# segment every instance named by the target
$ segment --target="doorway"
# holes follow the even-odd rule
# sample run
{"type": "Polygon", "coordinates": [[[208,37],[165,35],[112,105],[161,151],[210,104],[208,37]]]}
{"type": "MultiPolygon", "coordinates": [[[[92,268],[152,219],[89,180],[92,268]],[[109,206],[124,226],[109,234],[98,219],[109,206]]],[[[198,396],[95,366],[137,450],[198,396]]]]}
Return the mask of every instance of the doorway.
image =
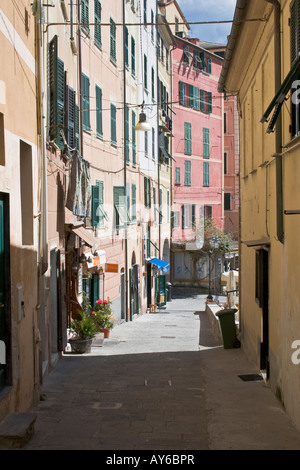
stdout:
{"type": "Polygon", "coordinates": [[[269,379],[270,372],[269,363],[269,253],[267,249],[260,249],[256,251],[256,301],[262,310],[262,314],[261,321],[262,319],[261,334],[260,361],[260,370],[266,373],[266,378],[269,379]]]}
{"type": "Polygon", "coordinates": [[[10,278],[9,233],[9,200],[7,194],[0,193],[0,354],[0,391],[10,382],[9,373],[9,363],[10,357],[9,353],[10,349],[10,324],[9,320],[10,304],[10,278]]]}

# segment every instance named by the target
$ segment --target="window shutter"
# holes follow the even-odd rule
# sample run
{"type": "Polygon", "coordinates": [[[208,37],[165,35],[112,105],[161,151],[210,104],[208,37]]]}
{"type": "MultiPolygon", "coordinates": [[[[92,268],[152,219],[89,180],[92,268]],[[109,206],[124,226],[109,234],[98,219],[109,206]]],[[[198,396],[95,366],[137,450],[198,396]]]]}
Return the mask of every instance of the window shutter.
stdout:
{"type": "Polygon", "coordinates": [[[144,203],[145,207],[148,207],[148,181],[147,177],[144,177],[144,203]]]}
{"type": "Polygon", "coordinates": [[[135,40],[133,36],[131,36],[131,72],[134,77],[135,75],[135,40]]]}
{"type": "Polygon", "coordinates": [[[132,111],[132,165],[135,166],[136,166],[136,136],[135,132],[136,118],[135,111],[132,111]]]}
{"type": "Polygon", "coordinates": [[[100,203],[100,189],[99,185],[96,185],[92,186],[92,226],[97,226],[100,220],[99,212],[98,210],[100,203]]]}
{"type": "Polygon", "coordinates": [[[208,158],[210,157],[209,144],[209,129],[207,128],[203,128],[203,156],[204,158],[208,158]]]}
{"type": "Polygon", "coordinates": [[[116,26],[114,21],[110,17],[110,59],[114,62],[116,62],[116,26]]]}
{"type": "Polygon", "coordinates": [[[135,222],[136,220],[136,185],[134,184],[132,184],[132,195],[131,199],[132,209],[132,221],[135,222]]]}
{"type": "Polygon", "coordinates": [[[209,186],[209,163],[207,162],[203,162],[203,186],[209,186]]]}
{"type": "Polygon", "coordinates": [[[96,45],[98,45],[100,47],[102,46],[101,27],[101,10],[102,10],[100,1],[99,0],[95,0],[94,5],[94,22],[99,24],[95,24],[94,31],[94,37],[96,45]]]}
{"type": "Polygon", "coordinates": [[[115,145],[117,144],[116,129],[116,109],[115,105],[111,104],[111,143],[115,145]]]}
{"type": "Polygon", "coordinates": [[[79,151],[79,107],[76,103],[75,105],[75,146],[78,151],[79,151]]]}
{"type": "Polygon", "coordinates": [[[55,140],[56,145],[62,150],[64,149],[64,141],[62,136],[60,130],[64,130],[64,111],[65,92],[64,62],[58,58],[58,40],[56,35],[49,44],[49,79],[50,101],[50,127],[49,136],[51,140],[55,140]]]}
{"type": "Polygon", "coordinates": [[[208,92],[208,113],[212,113],[212,93],[210,92],[208,92]]]}
{"type": "Polygon", "coordinates": [[[189,85],[189,104],[191,108],[194,108],[195,107],[194,100],[194,87],[193,85],[189,85]]]}
{"type": "Polygon", "coordinates": [[[144,53],[144,87],[147,89],[148,88],[147,83],[147,57],[144,53]]]}
{"type": "Polygon", "coordinates": [[[185,183],[184,181],[185,186],[190,186],[191,184],[191,162],[187,160],[185,162],[185,183]]]}
{"type": "Polygon", "coordinates": [[[96,87],[96,128],[97,136],[102,138],[103,134],[102,123],[102,91],[97,85],[96,87]]]}
{"type": "Polygon", "coordinates": [[[88,34],[89,34],[89,0],[82,0],[81,5],[81,21],[84,25],[83,27],[88,34]]]}
{"type": "Polygon", "coordinates": [[[89,78],[83,74],[82,75],[82,98],[83,114],[82,112],[83,118],[83,129],[88,130],[90,130],[90,93],[89,88],[90,90],[90,85],[89,78]]]}
{"type": "Polygon", "coordinates": [[[180,167],[176,167],[176,175],[175,184],[180,184],[180,167]]]}
{"type": "Polygon", "coordinates": [[[75,146],[75,92],[71,87],[67,86],[66,88],[67,106],[67,115],[66,119],[67,125],[66,137],[68,145],[72,150],[75,146]]]}
{"type": "Polygon", "coordinates": [[[196,226],[195,225],[196,220],[195,217],[195,207],[196,207],[194,203],[192,206],[192,227],[196,226]]]}
{"type": "Polygon", "coordinates": [[[212,63],[212,59],[210,58],[208,58],[207,61],[207,73],[211,74],[212,69],[211,67],[212,63]]]}
{"type": "Polygon", "coordinates": [[[128,163],[130,162],[129,155],[129,109],[128,105],[125,105],[125,155],[126,163],[128,163]]]}
{"type": "Polygon", "coordinates": [[[191,123],[186,123],[185,121],[184,126],[184,146],[185,144],[184,153],[190,155],[191,155],[191,123]]]}
{"type": "Polygon", "coordinates": [[[149,177],[148,179],[148,205],[150,209],[151,207],[151,181],[149,177]]]}
{"type": "Polygon", "coordinates": [[[125,26],[125,66],[128,67],[129,65],[129,37],[128,28],[129,27],[125,26]]]}
{"type": "Polygon", "coordinates": [[[201,89],[200,92],[200,110],[203,112],[205,112],[205,91],[201,89]]]}
{"type": "Polygon", "coordinates": [[[179,84],[179,102],[181,105],[185,105],[185,85],[184,83],[180,81],[179,84]]]}
{"type": "Polygon", "coordinates": [[[195,87],[194,88],[194,109],[199,110],[200,110],[199,92],[199,88],[195,87]]]}
{"type": "Polygon", "coordinates": [[[294,0],[291,5],[290,9],[291,13],[290,27],[291,43],[291,64],[293,65],[299,55],[300,49],[300,7],[299,2],[298,0],[294,0]]]}

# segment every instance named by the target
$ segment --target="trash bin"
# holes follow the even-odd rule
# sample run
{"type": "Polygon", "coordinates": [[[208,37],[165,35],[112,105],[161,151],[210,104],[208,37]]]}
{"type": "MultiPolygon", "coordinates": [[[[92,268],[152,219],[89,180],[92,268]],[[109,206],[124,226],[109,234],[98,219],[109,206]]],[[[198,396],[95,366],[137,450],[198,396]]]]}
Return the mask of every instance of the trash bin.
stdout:
{"type": "Polygon", "coordinates": [[[167,301],[171,301],[172,299],[172,284],[169,282],[166,283],[167,289],[167,301]]]}
{"type": "Polygon", "coordinates": [[[222,335],[224,349],[239,348],[240,346],[240,341],[237,339],[235,323],[235,314],[238,310],[235,308],[231,308],[229,309],[223,309],[216,313],[216,316],[219,318],[222,335]]]}

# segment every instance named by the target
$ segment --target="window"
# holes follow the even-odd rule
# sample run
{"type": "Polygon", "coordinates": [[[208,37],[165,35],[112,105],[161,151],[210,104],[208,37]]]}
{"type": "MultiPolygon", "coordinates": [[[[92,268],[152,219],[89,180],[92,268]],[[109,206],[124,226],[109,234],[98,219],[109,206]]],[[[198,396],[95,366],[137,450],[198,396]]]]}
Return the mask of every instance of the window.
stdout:
{"type": "Polygon", "coordinates": [[[224,173],[226,176],[227,172],[227,154],[225,151],[224,156],[224,173]]]}
{"type": "Polygon", "coordinates": [[[103,206],[104,202],[104,188],[103,181],[96,181],[96,184],[92,188],[92,227],[103,228],[104,226],[104,220],[109,220],[108,216],[103,206]]]}
{"type": "MultiPolygon", "coordinates": [[[[291,61],[292,69],[296,61],[299,56],[300,48],[300,25],[299,21],[300,9],[300,4],[299,0],[294,0],[291,5],[290,9],[291,9],[290,37],[291,47],[291,61]]],[[[300,131],[300,108],[299,99],[295,100],[291,100],[291,136],[294,137],[298,135],[300,131]]],[[[297,85],[296,89],[292,88],[291,92],[293,93],[296,91],[299,97],[299,92],[298,81],[300,78],[299,74],[293,78],[297,85]]]]}
{"type": "Polygon", "coordinates": [[[192,85],[189,85],[189,106],[194,109],[199,110],[200,108],[199,92],[199,88],[196,87],[192,85]]]}
{"type": "Polygon", "coordinates": [[[155,159],[155,128],[152,127],[152,159],[155,159]]]}
{"type": "Polygon", "coordinates": [[[179,103],[184,106],[188,106],[188,90],[187,92],[188,85],[183,82],[179,82],[179,103]]]}
{"type": "Polygon", "coordinates": [[[176,34],[179,30],[179,20],[176,16],[175,18],[175,32],[176,34]]]}
{"type": "Polygon", "coordinates": [[[115,222],[116,228],[120,228],[126,224],[130,223],[130,219],[127,208],[128,199],[126,195],[126,192],[125,187],[121,186],[115,186],[113,189],[113,193],[115,213],[115,222]]]}
{"type": "Polygon", "coordinates": [[[206,91],[201,89],[200,92],[200,110],[205,113],[212,113],[212,93],[210,92],[206,92],[206,91]]]}
{"type": "Polygon", "coordinates": [[[184,122],[184,153],[188,155],[191,155],[192,151],[191,146],[191,123],[184,122]]]}
{"type": "Polygon", "coordinates": [[[147,83],[147,57],[144,53],[144,86],[146,90],[148,88],[147,83]]]}
{"type": "Polygon", "coordinates": [[[204,206],[204,218],[207,219],[211,219],[212,217],[212,206],[204,206]]]}
{"type": "Polygon", "coordinates": [[[135,75],[135,40],[133,36],[131,36],[131,73],[134,77],[135,75]]]}
{"type": "Polygon", "coordinates": [[[151,82],[152,88],[151,86],[152,90],[152,98],[154,101],[155,97],[155,74],[153,66],[151,69],[151,82]]]}
{"type": "Polygon", "coordinates": [[[224,196],[224,210],[226,210],[230,211],[231,209],[231,194],[229,193],[225,193],[224,196]]]}
{"type": "Polygon", "coordinates": [[[152,9],[151,11],[151,39],[153,43],[154,41],[154,13],[152,9]]]}
{"type": "Polygon", "coordinates": [[[191,208],[192,210],[191,219],[192,227],[193,229],[196,225],[196,213],[195,215],[196,210],[196,206],[194,203],[191,208]]]}
{"type": "Polygon", "coordinates": [[[209,187],[209,162],[203,162],[203,186],[209,187]]]}
{"type": "Polygon", "coordinates": [[[129,27],[125,26],[125,60],[125,67],[129,68],[129,37],[128,28],[129,27]]]}
{"type": "Polygon", "coordinates": [[[20,140],[20,187],[21,209],[22,238],[22,245],[32,245],[34,242],[33,209],[33,192],[32,169],[32,147],[26,143],[20,140]]]}
{"type": "Polygon", "coordinates": [[[64,92],[65,88],[64,63],[58,56],[58,40],[57,36],[54,36],[49,45],[49,79],[50,103],[49,136],[50,140],[54,140],[56,145],[62,150],[64,149],[64,141],[60,131],[65,127],[64,116],[65,118],[65,96],[64,92]]]}
{"type": "Polygon", "coordinates": [[[209,140],[209,129],[207,128],[203,128],[203,158],[210,158],[209,140]]]}
{"type": "Polygon", "coordinates": [[[170,193],[171,192],[167,191],[167,222],[170,222],[170,193]]]}
{"type": "Polygon", "coordinates": [[[191,161],[187,160],[185,160],[185,174],[184,185],[186,186],[190,186],[191,184],[191,161]]]}
{"type": "Polygon", "coordinates": [[[114,21],[110,17],[110,58],[115,64],[116,62],[116,26],[114,21]]]}
{"type": "Polygon", "coordinates": [[[148,132],[145,132],[144,135],[144,139],[145,155],[147,158],[148,154],[148,132]]]}
{"type": "Polygon", "coordinates": [[[96,129],[97,137],[103,138],[102,119],[102,92],[101,88],[96,85],[96,129]]]}
{"type": "Polygon", "coordinates": [[[130,162],[129,151],[129,109],[128,105],[125,105],[125,155],[126,163],[128,163],[130,162]]]}
{"type": "Polygon", "coordinates": [[[74,149],[75,145],[75,92],[71,87],[67,86],[66,89],[66,112],[65,116],[66,124],[66,138],[68,146],[72,149],[74,149]]]}
{"type": "Polygon", "coordinates": [[[182,206],[182,229],[185,229],[190,228],[190,206],[186,204],[185,204],[183,205],[182,206]]]}
{"type": "Polygon", "coordinates": [[[153,187],[153,199],[154,215],[154,221],[155,223],[157,218],[156,214],[157,210],[156,205],[156,189],[157,188],[153,187]]]}
{"type": "Polygon", "coordinates": [[[227,133],[227,115],[228,114],[224,113],[224,133],[227,133]]]}
{"type": "Polygon", "coordinates": [[[131,189],[132,189],[131,194],[131,213],[132,217],[131,220],[132,222],[136,222],[136,185],[134,184],[132,184],[131,189]]]}
{"type": "Polygon", "coordinates": [[[111,105],[111,142],[114,146],[115,145],[117,144],[116,127],[116,106],[112,104],[111,105]]]}
{"type": "Polygon", "coordinates": [[[84,24],[83,27],[87,34],[89,34],[89,0],[82,0],[81,5],[81,22],[84,24]]]}
{"type": "Polygon", "coordinates": [[[184,46],[183,49],[183,54],[182,61],[184,65],[189,66],[190,57],[191,55],[189,51],[189,46],[184,46]]]}
{"type": "Polygon", "coordinates": [[[101,48],[102,44],[101,29],[101,4],[99,0],[95,0],[94,3],[94,22],[97,23],[94,27],[94,36],[95,44],[99,47],[101,48]]]}
{"type": "Polygon", "coordinates": [[[175,172],[175,184],[180,185],[180,167],[176,167],[175,172]]]}
{"type": "Polygon", "coordinates": [[[169,51],[166,46],[166,70],[169,71],[169,51]]]}
{"type": "Polygon", "coordinates": [[[83,129],[89,131],[91,127],[90,126],[90,93],[89,91],[90,87],[90,83],[89,79],[86,75],[82,74],[82,113],[83,125],[83,129]]]}
{"type": "Polygon", "coordinates": [[[136,133],[135,129],[136,121],[136,116],[135,111],[132,111],[132,165],[135,166],[136,166],[136,133]]]}
{"type": "Polygon", "coordinates": [[[145,24],[145,28],[146,28],[147,18],[147,0],[144,0],[144,4],[143,19],[145,24]]]}
{"type": "Polygon", "coordinates": [[[202,52],[199,53],[200,59],[200,67],[202,71],[208,73],[206,74],[211,74],[212,68],[212,61],[210,57],[206,57],[204,53],[202,52]]]}
{"type": "Polygon", "coordinates": [[[151,207],[151,182],[150,178],[144,177],[144,201],[145,207],[151,207]]]}
{"type": "Polygon", "coordinates": [[[163,220],[163,196],[162,189],[159,189],[159,224],[162,224],[163,220]]]}
{"type": "Polygon", "coordinates": [[[125,188],[124,186],[114,186],[114,198],[115,218],[115,222],[116,228],[119,228],[129,223],[130,223],[130,219],[127,208],[127,200],[125,188]]]}
{"type": "Polygon", "coordinates": [[[4,124],[4,116],[1,112],[0,115],[0,165],[5,165],[5,141],[4,124]]]}

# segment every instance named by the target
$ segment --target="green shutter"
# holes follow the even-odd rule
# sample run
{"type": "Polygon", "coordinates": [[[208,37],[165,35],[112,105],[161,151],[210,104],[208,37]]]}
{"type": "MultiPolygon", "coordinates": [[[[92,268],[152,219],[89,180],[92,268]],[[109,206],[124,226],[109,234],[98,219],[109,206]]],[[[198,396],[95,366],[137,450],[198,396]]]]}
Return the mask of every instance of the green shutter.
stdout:
{"type": "Polygon", "coordinates": [[[88,130],[89,132],[90,128],[90,85],[89,78],[83,74],[82,75],[82,106],[83,110],[82,114],[83,118],[83,129],[88,130]]]}
{"type": "Polygon", "coordinates": [[[116,62],[116,26],[114,21],[110,17],[110,59],[114,62],[116,62]]]}
{"type": "Polygon", "coordinates": [[[78,151],[79,151],[79,107],[76,103],[75,105],[75,146],[78,151]]]}
{"type": "Polygon", "coordinates": [[[147,83],[147,57],[144,53],[144,87],[147,89],[148,88],[147,83]]]}
{"type": "Polygon", "coordinates": [[[148,184],[147,179],[148,181],[147,177],[144,177],[144,203],[145,207],[148,207],[148,184]]]}
{"type": "Polygon", "coordinates": [[[209,186],[209,162],[203,162],[203,186],[209,186]]]}
{"type": "Polygon", "coordinates": [[[132,184],[131,190],[132,188],[131,195],[131,204],[132,222],[135,222],[136,220],[136,185],[134,184],[132,184]]]}
{"type": "Polygon", "coordinates": [[[81,3],[81,21],[84,25],[83,27],[88,34],[89,34],[89,0],[82,0],[81,3]]]}
{"type": "Polygon", "coordinates": [[[208,92],[208,113],[212,113],[212,93],[210,92],[208,92]]]}
{"type": "Polygon", "coordinates": [[[200,110],[203,112],[205,112],[206,108],[205,103],[205,94],[206,94],[204,90],[201,89],[200,92],[200,110]]]}
{"type": "Polygon", "coordinates": [[[128,67],[129,67],[129,37],[128,28],[129,27],[125,26],[125,66],[128,67]]]}
{"type": "Polygon", "coordinates": [[[64,140],[61,134],[61,130],[64,131],[65,97],[65,87],[64,66],[64,62],[58,58],[58,40],[56,35],[49,44],[49,79],[50,101],[50,127],[49,134],[50,140],[54,140],[57,146],[62,150],[64,149],[64,140]]]}
{"type": "Polygon", "coordinates": [[[185,186],[190,186],[191,184],[191,162],[187,160],[185,162],[185,183],[184,181],[185,186]]]}
{"type": "Polygon", "coordinates": [[[99,213],[100,197],[100,189],[99,185],[95,185],[93,186],[92,187],[92,226],[97,226],[100,220],[99,213]]]}
{"type": "Polygon", "coordinates": [[[100,293],[99,290],[99,274],[93,274],[91,282],[91,299],[90,297],[91,304],[94,308],[96,304],[96,302],[99,298],[100,293]]]}
{"type": "Polygon", "coordinates": [[[102,138],[103,137],[102,120],[102,91],[97,85],[96,87],[96,128],[97,136],[102,138]]]}
{"type": "Polygon", "coordinates": [[[101,28],[101,4],[99,0],[95,0],[94,3],[94,22],[96,23],[94,29],[94,38],[96,45],[100,47],[100,49],[102,45],[101,28]]]}
{"type": "Polygon", "coordinates": [[[175,184],[180,184],[180,167],[176,167],[176,173],[175,184]]]}
{"type": "Polygon", "coordinates": [[[194,203],[192,206],[192,228],[195,227],[196,218],[195,217],[195,209],[196,207],[194,203]]]}
{"type": "Polygon", "coordinates": [[[195,87],[194,88],[194,109],[199,110],[200,110],[200,103],[199,88],[195,87]]]}
{"type": "Polygon", "coordinates": [[[128,163],[130,162],[129,153],[129,109],[128,105],[125,105],[125,155],[126,163],[128,163]]]}
{"type": "Polygon", "coordinates": [[[135,75],[135,40],[133,36],[131,36],[131,72],[134,77],[135,75]]]}
{"type": "Polygon", "coordinates": [[[65,122],[66,120],[66,132],[65,132],[68,145],[72,150],[75,146],[75,92],[71,87],[67,86],[66,89],[66,96],[67,102],[66,117],[65,122]]]}
{"type": "Polygon", "coordinates": [[[116,106],[112,104],[111,105],[111,142],[114,146],[115,145],[117,144],[116,127],[116,106]]]}
{"type": "Polygon", "coordinates": [[[132,165],[135,166],[136,166],[136,133],[135,129],[136,121],[136,116],[135,111],[132,111],[132,165]]]}
{"type": "Polygon", "coordinates": [[[207,73],[211,74],[212,68],[211,69],[212,60],[213,59],[209,58],[207,60],[207,73]]]}
{"type": "Polygon", "coordinates": [[[191,123],[184,122],[184,153],[188,155],[191,155],[191,123]]]}
{"type": "Polygon", "coordinates": [[[180,81],[179,84],[179,102],[181,105],[185,105],[185,85],[184,83],[180,81]]]}
{"type": "Polygon", "coordinates": [[[189,105],[192,109],[193,108],[195,107],[194,94],[194,87],[193,85],[189,85],[189,105]]]}
{"type": "Polygon", "coordinates": [[[209,142],[209,129],[207,128],[203,128],[203,156],[204,158],[208,158],[210,157],[209,142]]]}

